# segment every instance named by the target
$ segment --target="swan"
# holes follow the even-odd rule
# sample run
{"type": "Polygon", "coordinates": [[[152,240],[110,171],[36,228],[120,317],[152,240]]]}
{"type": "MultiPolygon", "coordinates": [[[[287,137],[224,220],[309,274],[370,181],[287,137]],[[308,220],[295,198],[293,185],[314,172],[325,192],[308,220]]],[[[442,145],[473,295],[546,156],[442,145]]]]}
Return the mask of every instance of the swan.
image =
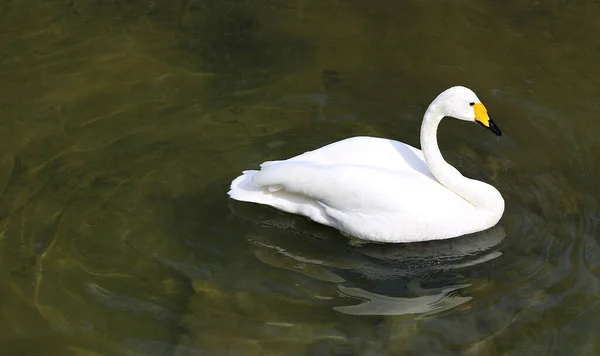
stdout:
{"type": "Polygon", "coordinates": [[[259,170],[247,170],[232,181],[228,195],[235,200],[267,205],[288,213],[303,215],[318,223],[333,227],[345,235],[368,242],[391,243],[408,243],[452,238],[485,230],[497,224],[504,211],[504,199],[498,190],[490,184],[465,177],[455,168],[444,160],[437,143],[437,129],[444,116],[479,124],[501,137],[501,131],[490,118],[485,107],[473,91],[463,86],[454,86],[444,91],[433,100],[425,112],[420,131],[421,150],[395,140],[372,137],[351,137],[299,155],[286,160],[268,161],[261,164],[259,170]]]}

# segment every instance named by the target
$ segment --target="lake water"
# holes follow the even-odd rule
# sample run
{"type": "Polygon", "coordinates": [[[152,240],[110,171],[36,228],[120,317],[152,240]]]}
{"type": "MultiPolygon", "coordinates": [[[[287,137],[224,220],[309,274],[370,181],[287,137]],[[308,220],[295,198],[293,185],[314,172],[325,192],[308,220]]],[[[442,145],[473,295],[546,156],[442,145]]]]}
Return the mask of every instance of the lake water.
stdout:
{"type": "Polygon", "coordinates": [[[2,2],[0,9],[0,354],[10,355],[599,355],[600,217],[597,158],[600,147],[600,4],[593,2],[455,1],[223,0],[218,1],[18,0],[2,2]],[[354,246],[336,231],[271,209],[232,201],[225,195],[232,178],[266,160],[288,157],[352,135],[384,136],[419,146],[419,129],[424,109],[439,92],[456,84],[474,89],[504,134],[500,139],[478,126],[449,120],[441,125],[439,141],[445,158],[467,175],[494,184],[506,199],[506,211],[498,226],[481,235],[423,244],[354,246]]]}

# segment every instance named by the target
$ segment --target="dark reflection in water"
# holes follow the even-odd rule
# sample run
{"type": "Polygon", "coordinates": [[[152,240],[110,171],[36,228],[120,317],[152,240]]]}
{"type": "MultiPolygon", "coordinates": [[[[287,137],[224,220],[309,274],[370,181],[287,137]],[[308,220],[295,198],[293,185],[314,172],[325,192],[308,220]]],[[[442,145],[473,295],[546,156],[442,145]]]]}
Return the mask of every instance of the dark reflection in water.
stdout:
{"type": "Polygon", "coordinates": [[[599,318],[600,269],[597,140],[600,88],[599,3],[456,2],[272,1],[43,1],[17,0],[0,3],[0,279],[0,354],[221,355],[315,355],[460,354],[475,355],[600,354],[595,334],[599,318]],[[466,175],[496,185],[506,199],[506,213],[498,226],[482,234],[426,244],[355,246],[332,229],[262,207],[227,200],[227,184],[242,171],[270,159],[285,158],[351,135],[387,136],[418,147],[420,119],[429,102],[442,90],[458,83],[475,90],[505,134],[499,141],[480,128],[456,121],[442,124],[439,139],[445,157],[466,175]]]}

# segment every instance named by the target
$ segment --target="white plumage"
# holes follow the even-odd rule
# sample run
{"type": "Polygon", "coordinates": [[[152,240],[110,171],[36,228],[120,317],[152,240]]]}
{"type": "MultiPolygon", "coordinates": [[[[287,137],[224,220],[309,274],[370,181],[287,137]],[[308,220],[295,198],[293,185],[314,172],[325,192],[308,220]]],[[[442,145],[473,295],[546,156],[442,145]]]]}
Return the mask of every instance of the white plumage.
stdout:
{"type": "Polygon", "coordinates": [[[355,137],[342,140],[286,160],[265,162],[259,171],[254,170],[246,171],[232,182],[228,193],[232,199],[267,205],[286,212],[305,216],[318,223],[331,226],[350,236],[365,240],[379,242],[412,242],[450,238],[487,229],[498,222],[504,210],[504,201],[498,191],[491,185],[464,177],[453,167],[444,161],[437,145],[437,126],[443,117],[450,116],[467,121],[478,122],[499,135],[500,131],[489,118],[486,110],[472,91],[463,87],[453,87],[440,94],[430,105],[425,114],[421,131],[421,144],[423,151],[394,140],[370,137],[355,137]]]}

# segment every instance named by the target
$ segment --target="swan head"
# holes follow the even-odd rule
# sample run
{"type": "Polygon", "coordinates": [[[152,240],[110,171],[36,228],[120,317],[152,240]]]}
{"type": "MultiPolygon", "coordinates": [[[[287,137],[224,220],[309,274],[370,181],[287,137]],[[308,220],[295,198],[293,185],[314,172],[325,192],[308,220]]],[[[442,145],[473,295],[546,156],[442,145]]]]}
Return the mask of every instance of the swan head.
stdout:
{"type": "Polygon", "coordinates": [[[478,123],[498,136],[501,136],[501,130],[495,124],[489,116],[485,107],[473,91],[463,86],[456,86],[448,89],[443,92],[435,99],[433,103],[444,116],[452,117],[460,120],[478,123]]]}

